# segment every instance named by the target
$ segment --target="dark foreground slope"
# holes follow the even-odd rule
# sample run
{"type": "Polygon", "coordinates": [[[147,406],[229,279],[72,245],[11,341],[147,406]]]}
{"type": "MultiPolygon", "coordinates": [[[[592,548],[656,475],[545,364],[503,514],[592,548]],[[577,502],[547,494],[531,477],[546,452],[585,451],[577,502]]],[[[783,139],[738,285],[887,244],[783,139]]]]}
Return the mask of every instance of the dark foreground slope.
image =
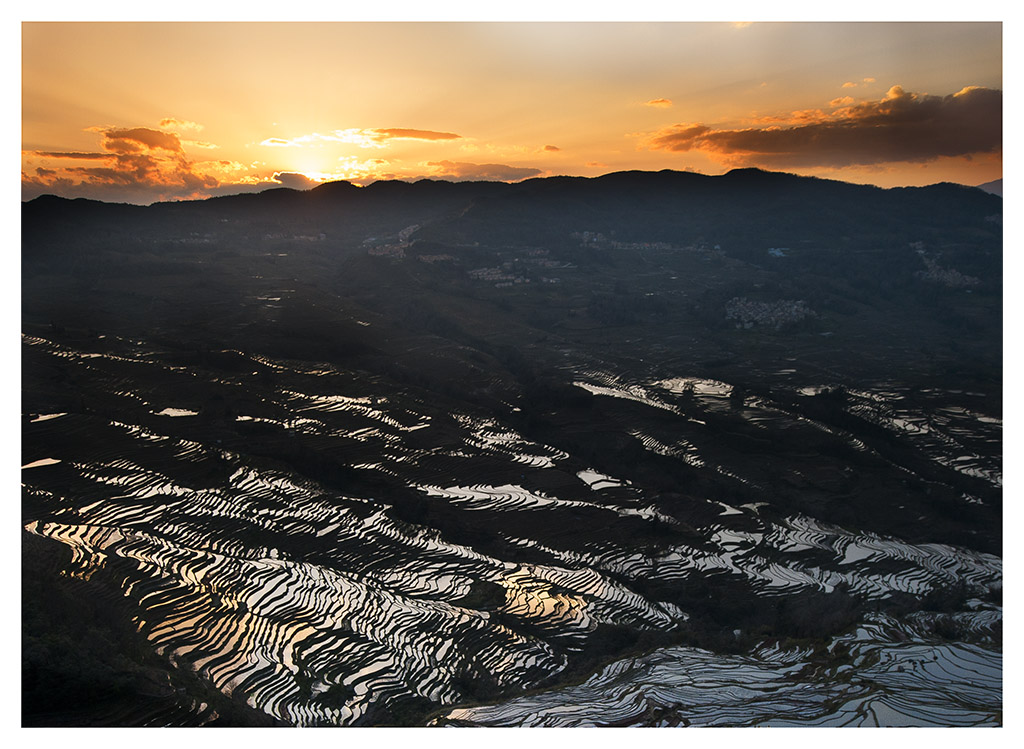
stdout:
{"type": "Polygon", "coordinates": [[[743,169],[721,177],[665,172],[491,183],[344,184],[146,207],[40,198],[23,205],[23,523],[25,534],[23,673],[26,724],[388,724],[797,723],[981,724],[1001,721],[1001,198],[952,184],[894,191],[743,169]],[[712,696],[770,674],[789,674],[724,711],[712,696]],[[81,683],[103,684],[83,704],[81,683]]]}

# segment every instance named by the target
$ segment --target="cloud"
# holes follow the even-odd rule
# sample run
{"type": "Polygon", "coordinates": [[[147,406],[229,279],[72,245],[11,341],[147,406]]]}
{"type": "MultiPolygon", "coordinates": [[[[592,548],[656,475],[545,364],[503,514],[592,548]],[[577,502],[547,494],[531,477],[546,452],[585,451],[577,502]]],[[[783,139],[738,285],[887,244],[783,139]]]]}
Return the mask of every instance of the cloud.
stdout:
{"type": "Polygon", "coordinates": [[[27,165],[37,167],[22,174],[23,196],[31,197],[48,192],[81,195],[107,200],[123,200],[146,203],[164,199],[203,197],[208,189],[219,185],[220,181],[212,172],[189,159],[177,134],[145,127],[124,128],[110,127],[89,128],[100,136],[100,150],[93,152],[32,151],[26,153],[27,165]]]}
{"type": "Polygon", "coordinates": [[[647,145],[651,150],[690,150],[696,139],[711,132],[711,127],[699,124],[679,124],[661,132],[652,138],[647,145]]]}
{"type": "Polygon", "coordinates": [[[382,140],[397,139],[411,139],[432,141],[461,139],[460,135],[452,133],[423,130],[399,128],[390,128],[388,129],[377,129],[370,131],[378,138],[382,140]]]}
{"type": "Polygon", "coordinates": [[[445,161],[429,162],[425,165],[433,169],[432,177],[439,177],[456,181],[482,180],[511,182],[538,176],[542,173],[539,169],[498,164],[480,164],[443,160],[445,161]]]}
{"type": "Polygon", "coordinates": [[[854,88],[858,86],[859,85],[855,82],[849,81],[842,83],[842,88],[854,88]]]}
{"type": "Polygon", "coordinates": [[[340,157],[329,171],[279,172],[275,172],[271,180],[259,179],[244,176],[240,179],[251,180],[265,187],[269,186],[274,187],[282,186],[299,190],[306,190],[326,182],[343,180],[362,185],[385,179],[407,179],[411,175],[399,174],[389,168],[391,163],[386,159],[376,158],[361,160],[353,156],[340,157]]]}
{"type": "Polygon", "coordinates": [[[384,148],[379,138],[375,138],[372,130],[351,128],[342,130],[337,130],[324,134],[316,132],[298,136],[289,139],[273,137],[261,141],[259,145],[271,147],[293,147],[322,146],[328,143],[344,143],[356,145],[365,148],[384,148]]]}
{"type": "Polygon", "coordinates": [[[273,177],[274,181],[285,187],[300,190],[307,190],[320,184],[319,181],[311,179],[305,175],[300,173],[282,172],[276,172],[273,177]]]}
{"type": "Polygon", "coordinates": [[[351,144],[364,148],[384,148],[389,140],[401,140],[445,141],[461,139],[460,135],[454,133],[405,128],[350,128],[334,130],[328,133],[313,133],[302,135],[289,139],[274,137],[263,140],[260,145],[274,147],[299,147],[313,145],[319,146],[328,143],[344,143],[351,144]]]}
{"type": "Polygon", "coordinates": [[[558,152],[562,150],[558,147],[553,145],[545,145],[543,149],[544,151],[549,152],[558,152]]]}
{"type": "Polygon", "coordinates": [[[646,107],[647,106],[663,108],[669,108],[673,106],[673,102],[671,100],[664,98],[658,98],[645,102],[646,107]]]}
{"type": "Polygon", "coordinates": [[[845,96],[834,99],[829,102],[829,106],[835,108],[835,107],[848,106],[854,103],[855,100],[850,96],[845,96]]]}
{"type": "Polygon", "coordinates": [[[106,153],[70,152],[58,152],[36,151],[32,153],[36,156],[47,158],[85,160],[109,158],[110,154],[106,153]]]}
{"type": "Polygon", "coordinates": [[[843,106],[831,112],[807,111],[792,114],[789,123],[742,129],[715,129],[700,123],[680,124],[651,135],[641,145],[649,149],[680,152],[699,151],[729,166],[792,167],[874,165],[896,162],[927,162],[938,158],[1000,152],[1002,143],[1002,91],[970,86],[954,94],[943,96],[910,93],[894,85],[882,99],[843,106]]]}
{"type": "Polygon", "coordinates": [[[102,145],[106,150],[118,153],[134,153],[157,149],[175,153],[183,152],[179,137],[175,134],[147,128],[140,127],[128,129],[107,129],[101,131],[104,138],[102,145]]]}
{"type": "Polygon", "coordinates": [[[195,122],[173,118],[165,118],[160,121],[159,126],[162,129],[181,131],[199,131],[203,130],[204,126],[195,122]]]}

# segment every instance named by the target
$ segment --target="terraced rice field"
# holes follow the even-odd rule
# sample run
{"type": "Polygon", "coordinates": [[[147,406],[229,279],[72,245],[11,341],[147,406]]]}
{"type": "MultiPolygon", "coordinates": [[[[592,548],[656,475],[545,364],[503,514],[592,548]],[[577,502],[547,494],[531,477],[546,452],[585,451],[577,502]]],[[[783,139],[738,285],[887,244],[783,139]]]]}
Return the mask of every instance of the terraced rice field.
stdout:
{"type": "MultiPolygon", "coordinates": [[[[183,365],[180,353],[132,339],[73,344],[24,335],[25,370],[66,385],[46,406],[29,383],[23,420],[23,528],[68,549],[72,561],[64,572],[113,591],[131,607],[133,625],[167,664],[285,724],[309,726],[407,722],[438,725],[991,725],[1001,723],[1001,558],[992,544],[966,542],[947,524],[921,530],[934,491],[959,513],[964,534],[979,531],[1001,494],[1001,421],[970,406],[970,394],[912,393],[885,387],[847,393],[842,413],[880,430],[863,433],[807,409],[822,383],[736,400],[730,383],[679,376],[650,379],[581,367],[566,372],[581,399],[546,416],[541,427],[523,418],[524,402],[495,413],[338,367],[225,350],[214,363],[183,365]],[[807,601],[841,601],[854,614],[815,642],[800,633],[807,601]],[[602,435],[634,450],[629,457],[578,447],[585,435],[602,435]],[[926,602],[952,589],[963,593],[943,610],[926,602]],[[923,413],[919,404],[930,397],[943,403],[923,413]]],[[[147,724],[200,724],[211,719],[209,706],[182,698],[145,717],[147,724]]]]}

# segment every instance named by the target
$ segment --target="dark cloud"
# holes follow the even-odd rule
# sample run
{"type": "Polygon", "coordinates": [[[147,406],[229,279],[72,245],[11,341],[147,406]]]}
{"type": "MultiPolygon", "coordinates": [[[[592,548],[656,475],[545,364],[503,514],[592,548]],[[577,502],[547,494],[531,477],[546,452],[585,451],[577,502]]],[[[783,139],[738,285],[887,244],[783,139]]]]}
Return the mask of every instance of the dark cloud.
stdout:
{"type": "Polygon", "coordinates": [[[711,131],[708,126],[697,124],[690,125],[676,125],[650,139],[646,145],[653,150],[690,150],[698,139],[711,131]]]}
{"type": "Polygon", "coordinates": [[[30,200],[41,195],[50,194],[73,198],[79,197],[108,202],[148,204],[161,199],[184,198],[193,197],[186,193],[176,194],[159,190],[148,184],[140,184],[124,180],[113,181],[96,178],[91,180],[83,179],[81,174],[70,176],[61,171],[58,175],[48,174],[42,178],[22,173],[22,200],[30,200]]]}
{"type": "Polygon", "coordinates": [[[41,157],[64,159],[100,159],[109,158],[110,154],[106,153],[74,152],[49,152],[37,151],[32,154],[41,157]]]}
{"type": "Polygon", "coordinates": [[[481,180],[510,182],[538,176],[542,173],[539,169],[498,164],[479,164],[444,160],[426,164],[435,170],[432,176],[458,181],[481,180]]]}
{"type": "Polygon", "coordinates": [[[117,153],[127,153],[158,149],[174,153],[181,153],[183,149],[179,138],[176,134],[147,128],[133,128],[131,129],[108,129],[103,131],[104,140],[102,145],[106,150],[117,153]]]}
{"type": "Polygon", "coordinates": [[[282,186],[299,190],[306,190],[317,186],[321,183],[311,179],[300,173],[277,172],[274,176],[274,180],[282,186]]]}
{"type": "Polygon", "coordinates": [[[81,182],[97,185],[103,184],[117,186],[139,186],[152,184],[146,178],[144,169],[140,167],[134,171],[108,167],[97,167],[93,168],[75,167],[63,170],[65,175],[73,179],[77,177],[81,182]]]}
{"type": "Polygon", "coordinates": [[[913,94],[894,85],[883,99],[845,106],[830,113],[795,113],[798,124],[731,130],[716,130],[702,124],[681,124],[656,134],[645,143],[647,148],[674,151],[700,151],[731,165],[753,165],[771,168],[790,167],[871,165],[894,162],[926,162],[937,158],[1000,152],[1002,143],[1002,91],[971,86],[949,96],[913,94]]]}
{"type": "MultiPolygon", "coordinates": [[[[70,193],[75,187],[74,183],[69,179],[61,176],[52,170],[37,168],[34,175],[22,172],[21,187],[21,194],[22,200],[30,200],[43,194],[56,194],[70,197],[70,193]]],[[[83,196],[81,192],[76,192],[75,197],[83,196]]]]}
{"type": "Polygon", "coordinates": [[[389,128],[387,129],[375,129],[372,131],[379,139],[410,139],[434,141],[460,139],[460,135],[452,133],[413,129],[401,128],[389,128]]]}
{"type": "Polygon", "coordinates": [[[545,145],[543,149],[544,151],[551,152],[557,152],[561,150],[559,147],[552,145],[545,145]]]}

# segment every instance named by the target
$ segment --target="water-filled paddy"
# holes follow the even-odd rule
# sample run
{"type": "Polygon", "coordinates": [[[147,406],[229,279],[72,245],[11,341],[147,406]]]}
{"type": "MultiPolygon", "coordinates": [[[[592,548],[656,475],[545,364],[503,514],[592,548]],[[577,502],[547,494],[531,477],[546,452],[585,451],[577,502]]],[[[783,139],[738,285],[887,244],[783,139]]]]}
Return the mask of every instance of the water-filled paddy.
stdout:
{"type": "MultiPolygon", "coordinates": [[[[57,367],[91,395],[90,408],[24,414],[24,529],[67,550],[68,572],[119,597],[132,613],[132,625],[171,669],[188,671],[209,688],[289,725],[358,725],[396,722],[501,725],[685,724],[694,725],[982,725],[1000,722],[1002,560],[988,524],[999,498],[1001,421],[980,411],[968,394],[857,390],[822,406],[820,385],[738,397],[729,383],[683,376],[646,381],[581,367],[570,379],[578,396],[529,419],[530,403],[517,401],[504,417],[334,368],[228,351],[265,374],[180,366],[151,347],[120,343],[121,350],[101,353],[36,337],[25,339],[25,355],[36,368],[57,367]]],[[[161,713],[168,724],[209,721],[209,706],[183,699],[161,713]]]]}

